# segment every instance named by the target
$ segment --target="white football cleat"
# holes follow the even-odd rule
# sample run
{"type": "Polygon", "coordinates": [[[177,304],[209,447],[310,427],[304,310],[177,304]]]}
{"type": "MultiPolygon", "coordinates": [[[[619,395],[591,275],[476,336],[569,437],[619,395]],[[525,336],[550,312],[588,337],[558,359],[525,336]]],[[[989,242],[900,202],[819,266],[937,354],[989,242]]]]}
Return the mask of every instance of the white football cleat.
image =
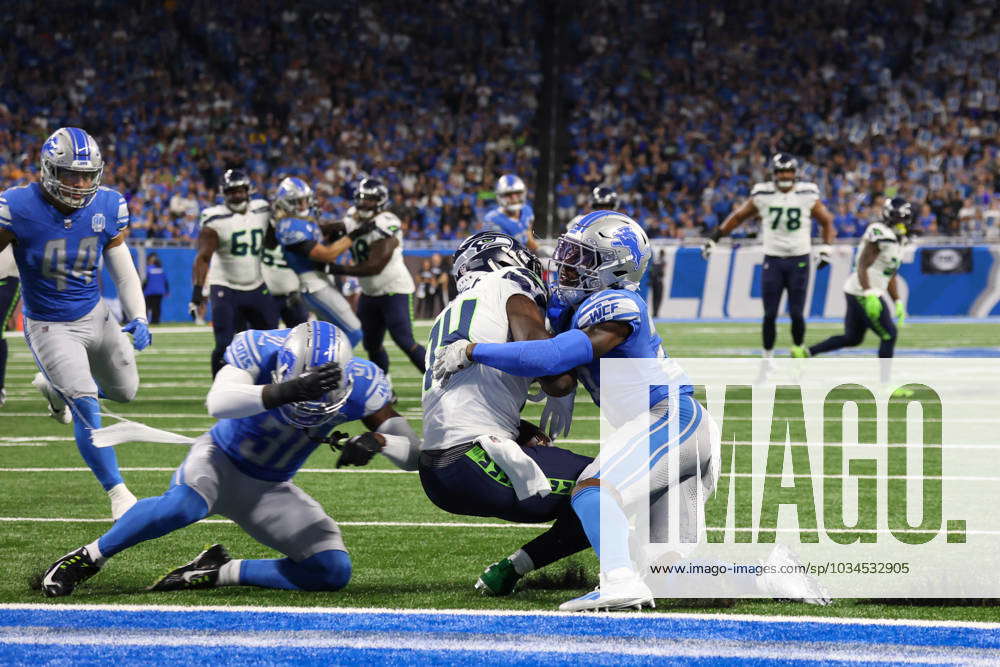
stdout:
{"type": "Polygon", "coordinates": [[[833,603],[828,591],[817,579],[806,572],[803,565],[796,555],[786,545],[776,545],[765,562],[766,566],[777,568],[778,572],[764,574],[761,578],[761,584],[767,594],[778,600],[785,600],[823,606],[833,603]],[[779,572],[783,569],[796,571],[779,572]]]}
{"type": "Polygon", "coordinates": [[[63,424],[70,424],[72,421],[72,414],[70,409],[60,395],[56,392],[43,373],[38,372],[35,376],[31,383],[45,397],[49,404],[50,417],[63,424]]]}
{"type": "Polygon", "coordinates": [[[123,482],[109,489],[107,493],[111,501],[112,518],[116,521],[129,510],[132,506],[136,504],[137,499],[123,482]]]}
{"type": "Polygon", "coordinates": [[[655,607],[655,602],[650,589],[634,571],[629,568],[618,568],[606,574],[601,573],[599,586],[589,593],[561,604],[559,611],[586,611],[636,609],[640,610],[645,606],[655,607]]]}

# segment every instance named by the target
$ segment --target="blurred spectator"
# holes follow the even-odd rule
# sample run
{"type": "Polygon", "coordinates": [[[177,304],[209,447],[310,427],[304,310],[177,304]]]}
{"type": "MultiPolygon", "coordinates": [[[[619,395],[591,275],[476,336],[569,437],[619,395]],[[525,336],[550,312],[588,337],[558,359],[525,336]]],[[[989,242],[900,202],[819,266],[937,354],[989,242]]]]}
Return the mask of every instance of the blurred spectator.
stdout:
{"type": "Polygon", "coordinates": [[[150,324],[160,324],[162,300],[169,295],[169,285],[166,274],[162,266],[159,256],[155,253],[150,253],[146,259],[146,273],[143,283],[143,287],[148,313],[148,320],[150,324]]]}

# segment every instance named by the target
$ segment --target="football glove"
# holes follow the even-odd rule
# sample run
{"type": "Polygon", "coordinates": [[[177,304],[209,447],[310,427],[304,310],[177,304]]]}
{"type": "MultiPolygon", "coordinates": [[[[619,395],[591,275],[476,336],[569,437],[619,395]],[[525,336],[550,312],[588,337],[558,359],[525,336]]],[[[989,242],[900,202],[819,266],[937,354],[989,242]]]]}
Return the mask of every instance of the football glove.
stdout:
{"type": "Polygon", "coordinates": [[[823,269],[830,265],[830,261],[832,256],[832,251],[831,246],[827,244],[824,244],[817,247],[817,260],[818,258],[817,270],[823,269]]]}
{"type": "Polygon", "coordinates": [[[709,236],[702,248],[701,252],[703,259],[708,260],[721,236],[722,238],[722,232],[717,226],[709,236]]]}
{"type": "Polygon", "coordinates": [[[141,317],[137,317],[123,327],[122,331],[133,335],[133,346],[135,350],[140,351],[148,347],[151,343],[152,339],[147,320],[141,317]]]}
{"type": "Polygon", "coordinates": [[[265,408],[271,409],[280,405],[302,401],[317,400],[338,387],[341,381],[342,373],[340,365],[335,360],[321,366],[308,370],[293,378],[282,382],[273,383],[265,386],[262,393],[262,400],[265,408]]]}
{"type": "Polygon", "coordinates": [[[462,339],[452,343],[437,351],[433,367],[433,377],[443,385],[457,372],[471,366],[474,362],[465,354],[470,341],[462,339]]]}
{"type": "Polygon", "coordinates": [[[560,333],[566,330],[568,324],[568,320],[573,311],[571,306],[561,297],[557,291],[551,289],[551,294],[547,304],[546,315],[548,319],[550,328],[556,333],[560,333]]]}
{"type": "Polygon", "coordinates": [[[568,435],[572,421],[576,393],[575,389],[565,396],[561,397],[548,396],[540,418],[540,428],[548,434],[550,438],[554,438],[568,435]]]}
{"type": "Polygon", "coordinates": [[[188,306],[188,311],[191,318],[196,320],[199,307],[204,303],[205,299],[203,292],[203,286],[197,285],[193,285],[192,294],[188,306]]]}
{"type": "Polygon", "coordinates": [[[345,432],[334,432],[328,440],[331,450],[340,454],[335,468],[346,466],[363,466],[369,463],[376,453],[382,450],[384,443],[376,433],[368,432],[350,438],[345,432]]]}
{"type": "Polygon", "coordinates": [[[362,223],[354,230],[348,233],[349,238],[353,241],[372,232],[377,228],[375,220],[371,219],[362,223]]]}
{"type": "Polygon", "coordinates": [[[537,426],[521,418],[518,428],[518,431],[516,440],[517,444],[523,447],[534,446],[549,446],[552,440],[537,426]]]}
{"type": "Polygon", "coordinates": [[[905,324],[906,312],[905,304],[900,300],[896,300],[895,305],[895,312],[899,327],[905,324]]]}
{"type": "Polygon", "coordinates": [[[883,306],[880,295],[877,290],[867,290],[863,297],[863,306],[867,316],[871,321],[875,321],[879,320],[883,306]]]}

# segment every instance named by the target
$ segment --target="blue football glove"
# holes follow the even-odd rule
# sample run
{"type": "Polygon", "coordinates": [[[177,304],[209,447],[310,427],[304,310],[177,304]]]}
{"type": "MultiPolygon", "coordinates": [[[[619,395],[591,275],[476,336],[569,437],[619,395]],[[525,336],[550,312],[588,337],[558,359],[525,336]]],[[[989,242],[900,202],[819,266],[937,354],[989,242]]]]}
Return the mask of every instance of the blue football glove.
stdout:
{"type": "Polygon", "coordinates": [[[151,343],[152,339],[147,320],[141,317],[137,317],[128,323],[122,330],[122,331],[133,335],[133,345],[136,350],[140,351],[148,347],[151,343]]]}
{"type": "Polygon", "coordinates": [[[551,290],[546,312],[549,323],[555,333],[562,333],[567,327],[569,318],[572,312],[571,306],[561,297],[557,291],[551,290]]]}

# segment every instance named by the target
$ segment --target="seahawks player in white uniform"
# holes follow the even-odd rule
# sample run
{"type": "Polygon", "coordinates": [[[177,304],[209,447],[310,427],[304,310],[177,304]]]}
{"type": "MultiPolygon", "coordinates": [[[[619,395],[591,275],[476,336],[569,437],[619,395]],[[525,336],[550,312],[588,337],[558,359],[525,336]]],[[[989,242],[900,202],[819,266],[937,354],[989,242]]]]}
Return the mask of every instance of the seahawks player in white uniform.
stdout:
{"type": "Polygon", "coordinates": [[[265,285],[272,296],[278,303],[280,319],[284,326],[290,328],[307,321],[309,314],[299,293],[299,281],[298,276],[285,260],[282,248],[277,244],[273,224],[269,224],[261,254],[261,270],[265,285]]]}
{"type": "Polygon", "coordinates": [[[802,351],[793,350],[793,356],[800,357],[815,355],[861,344],[869,328],[879,337],[879,358],[892,358],[897,337],[897,328],[885,299],[887,294],[895,304],[894,313],[901,322],[905,316],[905,306],[899,295],[896,275],[900,262],[902,247],[909,234],[913,216],[910,203],[902,197],[885,200],[881,220],[868,226],[862,238],[856,260],[855,269],[844,284],[846,303],[844,334],[833,336],[802,351]]]}
{"type": "Polygon", "coordinates": [[[82,582],[96,574],[108,558],[140,542],[167,534],[215,513],[230,518],[259,542],[286,555],[281,559],[232,560],[222,545],[213,545],[189,563],[170,572],[149,588],[162,591],[236,585],[311,591],[336,591],[348,584],[352,567],[339,527],[320,504],[290,481],[316,447],[329,442],[342,451],[337,465],[365,465],[378,452],[404,470],[415,470],[420,439],[391,405],[391,390],[382,372],[367,360],[353,358],[346,335],[328,322],[315,321],[289,329],[266,331],[248,330],[237,335],[225,355],[226,365],[219,371],[207,398],[208,411],[219,420],[212,429],[195,440],[164,495],[141,500],[101,537],[57,560],[44,575],[41,588],[48,597],[69,595],[82,582]],[[351,438],[334,430],[338,424],[359,419],[371,431],[351,438]]]}
{"type": "MultiPolygon", "coordinates": [[[[424,490],[435,505],[454,514],[494,517],[516,522],[556,521],[552,528],[486,570],[475,587],[490,595],[511,594],[518,580],[528,572],[588,547],[586,537],[568,502],[573,482],[593,459],[556,447],[546,446],[550,436],[569,432],[576,381],[569,372],[539,379],[543,390],[549,395],[540,423],[544,433],[519,418],[532,378],[516,377],[481,364],[444,386],[427,372],[423,381],[424,439],[419,471],[424,490]]],[[[543,311],[547,296],[539,261],[511,236],[488,230],[464,240],[452,260],[459,295],[438,316],[431,330],[428,348],[428,366],[447,344],[460,339],[484,342],[548,338],[543,311]]]]}
{"type": "Polygon", "coordinates": [[[193,267],[193,288],[189,308],[193,317],[204,300],[204,286],[208,284],[215,344],[211,357],[211,368],[214,376],[223,365],[223,353],[237,332],[247,328],[270,329],[277,327],[278,307],[265,286],[261,271],[261,253],[271,208],[265,200],[251,197],[251,184],[248,176],[241,170],[231,169],[224,172],[221,187],[225,203],[205,208],[201,214],[197,253],[193,267]]]}
{"type": "Polygon", "coordinates": [[[771,160],[773,181],[754,184],[748,201],[729,215],[723,223],[712,232],[701,251],[706,260],[718,241],[746,221],[755,218],[761,218],[764,257],[761,286],[764,314],[762,329],[763,357],[772,358],[776,334],[776,320],[783,291],[788,293],[787,307],[790,319],[793,345],[801,348],[805,333],[804,307],[808,289],[812,218],[821,223],[824,244],[818,247],[818,269],[825,268],[829,263],[832,242],[835,236],[832,215],[820,199],[819,191],[815,183],[795,180],[798,162],[792,155],[777,153],[771,160]]]}
{"type": "Polygon", "coordinates": [[[414,340],[412,324],[414,281],[403,259],[403,237],[401,221],[393,212],[386,210],[389,200],[388,189],[380,180],[365,177],[359,184],[355,196],[355,204],[350,208],[344,221],[347,232],[355,236],[351,248],[352,264],[332,264],[329,269],[334,275],[358,276],[362,293],[357,307],[363,333],[362,343],[369,358],[385,372],[389,372],[389,358],[383,343],[387,329],[395,343],[422,373],[426,370],[424,364],[425,349],[414,340]],[[375,226],[370,232],[358,234],[361,225],[371,223],[375,226]]]}
{"type": "Polygon", "coordinates": [[[574,225],[588,213],[598,210],[602,210],[613,211],[617,210],[618,200],[617,192],[610,186],[597,186],[592,190],[588,208],[583,212],[571,219],[567,225],[567,230],[571,229],[574,225]]]}
{"type": "Polygon", "coordinates": [[[58,128],[41,148],[41,183],[12,188],[0,195],[0,253],[10,244],[20,273],[26,319],[25,338],[41,372],[32,383],[48,398],[52,417],[69,424],[71,407],[78,450],[109,496],[114,519],[119,517],[137,500],[124,484],[114,451],[93,447],[92,431],[101,427],[99,396],[126,403],[134,398],[140,383],[132,347],[140,351],[151,343],[141,282],[125,241],[129,217],[127,202],[118,192],[100,185],[104,164],[98,145],[88,133],[76,127],[58,128]],[[96,273],[102,256],[115,283],[128,324],[122,329],[101,299],[96,273]],[[134,335],[131,344],[123,331],[134,335]]]}

